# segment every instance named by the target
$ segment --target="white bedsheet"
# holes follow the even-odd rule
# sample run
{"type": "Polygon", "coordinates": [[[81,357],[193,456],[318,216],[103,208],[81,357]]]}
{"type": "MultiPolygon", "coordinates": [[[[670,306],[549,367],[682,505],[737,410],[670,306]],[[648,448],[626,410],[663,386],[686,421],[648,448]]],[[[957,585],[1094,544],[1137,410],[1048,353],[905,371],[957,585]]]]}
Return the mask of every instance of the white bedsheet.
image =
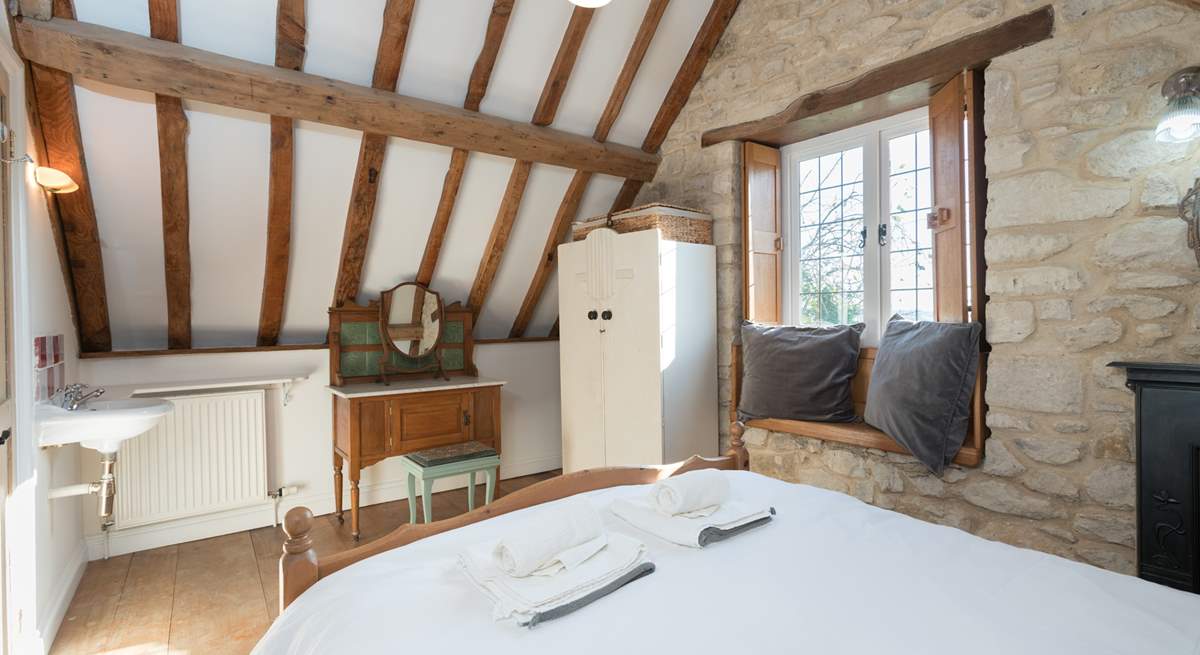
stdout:
{"type": "Polygon", "coordinates": [[[466,580],[455,564],[457,554],[470,545],[498,537],[508,525],[539,508],[523,510],[443,534],[371,558],[319,581],[277,618],[255,651],[264,654],[437,652],[462,654],[475,647],[497,655],[666,653],[729,655],[753,652],[831,654],[1000,654],[1007,655],[1200,654],[1200,597],[1035,551],[1016,548],[876,508],[844,495],[742,472],[730,472],[731,497],[778,508],[769,525],[701,550],[673,545],[638,531],[606,511],[613,498],[645,495],[650,486],[612,488],[584,495],[603,512],[607,529],[634,535],[645,542],[658,571],[569,616],[528,629],[492,621],[490,601],[466,580]]]}

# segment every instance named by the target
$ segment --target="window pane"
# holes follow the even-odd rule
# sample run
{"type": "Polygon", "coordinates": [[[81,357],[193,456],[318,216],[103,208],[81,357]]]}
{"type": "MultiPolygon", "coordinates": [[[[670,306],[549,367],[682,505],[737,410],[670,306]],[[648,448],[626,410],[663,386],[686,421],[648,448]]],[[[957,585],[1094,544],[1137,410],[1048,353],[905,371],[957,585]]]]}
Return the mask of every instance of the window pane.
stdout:
{"type": "Polygon", "coordinates": [[[916,216],[914,212],[893,214],[889,231],[889,240],[892,251],[911,250],[916,248],[916,216]]]}
{"type": "Polygon", "coordinates": [[[927,209],[933,206],[930,169],[922,169],[917,172],[917,197],[916,208],[921,209],[927,209]]]}
{"type": "Polygon", "coordinates": [[[809,294],[810,295],[802,295],[800,300],[799,321],[802,324],[814,324],[819,323],[819,300],[818,296],[809,294]]]}
{"type": "Polygon", "coordinates": [[[864,295],[861,291],[856,293],[849,293],[845,294],[846,310],[846,323],[850,324],[864,321],[864,295]]]}
{"type": "Polygon", "coordinates": [[[826,324],[836,324],[840,323],[840,309],[838,303],[839,296],[834,294],[820,294],[820,322],[826,324]]]}
{"type": "Polygon", "coordinates": [[[817,228],[818,251],[819,255],[824,257],[841,255],[841,240],[842,238],[840,222],[825,222],[817,228]]]}
{"type": "Polygon", "coordinates": [[[800,276],[801,288],[800,290],[802,294],[809,294],[818,292],[820,287],[820,260],[816,259],[810,259],[800,261],[800,276]]]}
{"type": "Polygon", "coordinates": [[[932,240],[933,234],[931,230],[927,227],[926,218],[929,210],[927,209],[923,212],[919,212],[915,214],[915,225],[914,229],[917,239],[917,247],[924,249],[932,248],[933,244],[932,240]]]}
{"type": "Polygon", "coordinates": [[[843,257],[843,263],[844,285],[846,291],[860,292],[864,290],[864,280],[863,257],[859,255],[843,257]]]}
{"type": "Polygon", "coordinates": [[[799,259],[804,260],[819,257],[819,247],[817,238],[818,234],[818,228],[814,227],[805,227],[800,230],[800,240],[799,259]]]}
{"type": "Polygon", "coordinates": [[[917,167],[915,134],[910,134],[889,140],[889,169],[892,174],[913,170],[917,167]]]}
{"type": "Polygon", "coordinates": [[[915,317],[916,320],[927,321],[931,321],[935,320],[934,292],[930,290],[917,291],[917,311],[915,317]]]}
{"type": "Polygon", "coordinates": [[[819,196],[817,191],[800,194],[800,219],[802,225],[815,225],[819,220],[820,215],[819,196]]]}
{"type": "Polygon", "coordinates": [[[842,153],[841,152],[820,157],[820,168],[821,186],[822,188],[841,184],[841,167],[842,153]]]}
{"type": "Polygon", "coordinates": [[[909,320],[916,320],[916,292],[912,291],[891,291],[891,313],[900,315],[909,320]]]}
{"type": "Polygon", "coordinates": [[[820,192],[820,211],[819,222],[823,223],[827,222],[840,220],[841,216],[843,196],[841,187],[836,187],[831,189],[822,189],[820,192]]]}
{"type": "Polygon", "coordinates": [[[889,205],[892,212],[909,211],[917,209],[916,184],[916,178],[914,174],[909,173],[890,177],[889,205]]]}
{"type": "Polygon", "coordinates": [[[847,217],[861,217],[863,213],[864,190],[862,182],[843,187],[843,193],[844,205],[843,214],[847,217]]]}
{"type": "Polygon", "coordinates": [[[819,188],[819,180],[818,161],[816,158],[807,160],[801,162],[799,167],[800,185],[801,192],[813,191],[819,188]]]}
{"type": "Polygon", "coordinates": [[[917,254],[916,264],[917,272],[917,283],[916,288],[921,289],[932,289],[934,285],[933,282],[933,271],[932,250],[920,250],[917,254]]]}
{"type": "Polygon", "coordinates": [[[916,168],[926,168],[930,167],[930,134],[928,130],[923,130],[916,133],[915,137],[916,143],[916,168]]]}
{"type": "Polygon", "coordinates": [[[891,288],[895,290],[917,288],[916,259],[914,251],[892,252],[890,259],[890,266],[891,288]]]}
{"type": "Polygon", "coordinates": [[[864,223],[862,218],[847,220],[842,223],[843,228],[842,245],[842,254],[860,254],[864,251],[865,244],[864,223]]]}
{"type": "Polygon", "coordinates": [[[820,291],[823,293],[839,293],[842,289],[841,266],[841,258],[821,259],[821,283],[820,291]]]}
{"type": "Polygon", "coordinates": [[[861,182],[863,179],[863,152],[861,148],[856,148],[843,152],[842,170],[843,182],[846,183],[861,182]]]}

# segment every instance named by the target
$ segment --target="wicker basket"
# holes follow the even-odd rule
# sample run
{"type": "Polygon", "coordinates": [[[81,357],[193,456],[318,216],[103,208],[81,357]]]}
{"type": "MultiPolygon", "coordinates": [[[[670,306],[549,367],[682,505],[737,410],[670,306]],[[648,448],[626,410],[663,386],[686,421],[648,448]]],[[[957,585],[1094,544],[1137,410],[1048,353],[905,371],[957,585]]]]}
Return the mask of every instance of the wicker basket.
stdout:
{"type": "Polygon", "coordinates": [[[589,232],[602,227],[608,227],[619,233],[625,233],[658,228],[664,239],[678,242],[713,245],[713,227],[711,217],[697,210],[663,204],[649,204],[620,212],[607,216],[601,216],[588,219],[573,225],[573,239],[577,241],[585,238],[589,232]]]}

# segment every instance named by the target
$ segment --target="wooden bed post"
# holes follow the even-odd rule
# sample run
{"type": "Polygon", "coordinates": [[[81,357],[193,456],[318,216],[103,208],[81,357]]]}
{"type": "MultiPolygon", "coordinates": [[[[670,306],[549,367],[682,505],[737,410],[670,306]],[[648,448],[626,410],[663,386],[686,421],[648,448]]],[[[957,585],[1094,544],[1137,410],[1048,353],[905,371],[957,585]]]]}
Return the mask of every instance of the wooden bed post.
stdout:
{"type": "Polygon", "coordinates": [[[313,513],[307,507],[295,507],[286,513],[282,528],[289,538],[283,543],[283,553],[279,561],[280,613],[297,597],[318,580],[318,567],[317,554],[312,548],[312,539],[309,535],[313,522],[313,513]]]}
{"type": "Polygon", "coordinates": [[[738,418],[737,414],[740,397],[740,388],[742,372],[741,367],[741,344],[736,340],[731,344],[730,359],[730,404],[729,409],[730,431],[730,448],[726,454],[734,459],[737,470],[749,470],[749,454],[744,444],[743,437],[746,427],[738,418]]]}

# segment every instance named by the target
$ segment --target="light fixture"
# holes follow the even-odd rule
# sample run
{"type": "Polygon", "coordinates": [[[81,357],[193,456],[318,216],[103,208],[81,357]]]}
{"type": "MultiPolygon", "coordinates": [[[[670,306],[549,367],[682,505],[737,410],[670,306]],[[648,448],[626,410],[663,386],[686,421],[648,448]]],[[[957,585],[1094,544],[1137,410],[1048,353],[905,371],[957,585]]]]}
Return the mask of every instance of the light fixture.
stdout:
{"type": "Polygon", "coordinates": [[[1179,71],[1170,76],[1163,85],[1162,93],[1168,100],[1167,107],[1156,128],[1156,138],[1159,142],[1170,143],[1182,143],[1200,138],[1200,67],[1190,67],[1179,71]]]}
{"type": "MultiPolygon", "coordinates": [[[[25,163],[34,165],[34,179],[46,192],[60,194],[71,193],[78,190],[79,186],[67,173],[54,168],[37,165],[30,155],[25,154],[18,158],[6,157],[0,153],[0,162],[11,164],[18,163],[25,163]]],[[[7,149],[12,130],[4,123],[0,123],[0,144],[7,149]]]]}
{"type": "Polygon", "coordinates": [[[42,188],[51,193],[71,193],[79,189],[78,184],[66,173],[54,168],[42,166],[37,166],[34,171],[34,179],[42,188]]]}
{"type": "Polygon", "coordinates": [[[598,8],[607,5],[612,0],[570,0],[571,3],[584,8],[598,8]]]}

